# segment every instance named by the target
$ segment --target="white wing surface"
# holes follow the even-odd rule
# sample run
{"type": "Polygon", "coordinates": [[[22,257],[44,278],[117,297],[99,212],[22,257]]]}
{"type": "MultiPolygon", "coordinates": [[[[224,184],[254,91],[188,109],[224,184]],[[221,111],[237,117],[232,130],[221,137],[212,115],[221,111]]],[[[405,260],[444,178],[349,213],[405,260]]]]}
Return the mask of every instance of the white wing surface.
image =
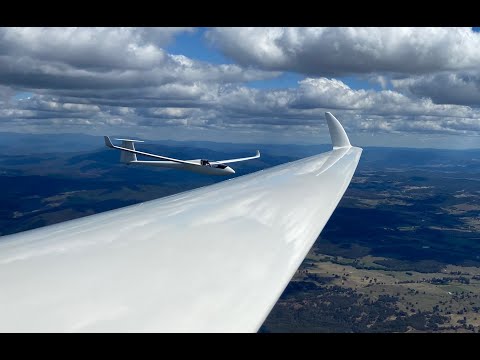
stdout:
{"type": "Polygon", "coordinates": [[[217,161],[213,161],[209,163],[213,164],[220,164],[233,163],[238,162],[245,161],[258,158],[260,157],[260,153],[258,149],[256,152],[256,155],[249,157],[240,158],[234,159],[223,160],[217,161]]]}
{"type": "MultiPolygon", "coordinates": [[[[0,237],[0,331],[33,332],[253,332],[258,330],[324,227],[348,186],[358,163],[362,148],[347,146],[344,140],[332,151],[183,193],[9,236],[0,237]]],[[[342,126],[333,121],[329,121],[330,126],[342,126]]],[[[334,129],[335,134],[344,134],[334,129]]]]}

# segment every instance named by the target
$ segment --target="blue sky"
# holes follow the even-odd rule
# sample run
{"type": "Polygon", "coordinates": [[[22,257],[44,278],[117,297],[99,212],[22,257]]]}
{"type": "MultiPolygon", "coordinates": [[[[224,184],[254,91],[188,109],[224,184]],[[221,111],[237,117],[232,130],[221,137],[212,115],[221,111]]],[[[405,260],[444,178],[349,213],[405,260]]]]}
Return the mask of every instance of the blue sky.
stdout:
{"type": "Polygon", "coordinates": [[[480,28],[144,28],[0,28],[0,51],[5,55],[0,61],[0,131],[55,133],[62,132],[129,135],[154,139],[197,140],[244,142],[316,143],[329,141],[323,117],[324,111],[331,111],[343,122],[351,137],[361,145],[463,148],[480,146],[480,28]]]}
{"type": "Polygon", "coordinates": [[[168,44],[165,49],[172,54],[184,55],[190,58],[211,63],[218,64],[232,63],[233,62],[224,56],[218,51],[211,46],[208,46],[207,42],[204,37],[207,29],[203,28],[197,28],[190,32],[184,32],[175,37],[175,39],[168,44]]]}

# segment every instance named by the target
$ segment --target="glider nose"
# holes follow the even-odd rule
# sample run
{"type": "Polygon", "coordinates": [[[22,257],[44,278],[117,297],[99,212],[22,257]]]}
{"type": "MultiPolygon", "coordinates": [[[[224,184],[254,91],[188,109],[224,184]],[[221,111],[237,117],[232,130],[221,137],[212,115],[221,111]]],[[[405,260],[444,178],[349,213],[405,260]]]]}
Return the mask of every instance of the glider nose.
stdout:
{"type": "Polygon", "coordinates": [[[225,170],[230,174],[234,174],[235,172],[231,167],[227,167],[225,170]]]}

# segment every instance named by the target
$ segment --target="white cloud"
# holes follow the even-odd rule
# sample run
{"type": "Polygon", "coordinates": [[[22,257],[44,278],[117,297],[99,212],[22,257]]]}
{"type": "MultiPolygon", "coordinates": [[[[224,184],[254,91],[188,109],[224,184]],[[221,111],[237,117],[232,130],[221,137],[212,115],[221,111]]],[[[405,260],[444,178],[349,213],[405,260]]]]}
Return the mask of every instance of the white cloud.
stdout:
{"type": "Polygon", "coordinates": [[[344,83],[336,79],[318,78],[308,78],[301,81],[299,90],[296,98],[292,105],[293,107],[304,108],[329,108],[351,110],[357,110],[366,114],[415,116],[424,115],[450,117],[469,117],[473,116],[477,113],[469,107],[452,105],[435,104],[429,99],[422,99],[410,98],[398,92],[387,90],[378,91],[372,90],[353,90],[344,83]]]}
{"type": "Polygon", "coordinates": [[[448,73],[443,72],[438,74],[419,76],[404,79],[392,80],[392,83],[396,89],[413,96],[431,98],[435,103],[446,104],[453,104],[468,105],[476,107],[480,107],[480,72],[470,72],[448,73]]]}
{"type": "Polygon", "coordinates": [[[324,111],[333,111],[343,122],[349,132],[411,133],[480,134],[480,109],[466,105],[477,105],[475,87],[479,83],[476,69],[454,73],[443,71],[449,68],[469,68],[474,62],[473,57],[479,49],[470,47],[478,41],[477,37],[462,29],[453,29],[451,34],[442,29],[399,30],[398,35],[391,29],[260,29],[212,30],[207,36],[241,64],[213,64],[198,61],[183,55],[170,55],[162,48],[179,32],[192,30],[172,29],[35,29],[0,29],[0,123],[3,130],[15,126],[30,129],[34,126],[72,131],[103,133],[139,131],[153,138],[167,134],[195,138],[197,134],[226,132],[231,136],[221,140],[249,139],[248,134],[263,134],[266,142],[288,133],[289,139],[310,137],[325,133],[324,111]],[[306,73],[313,72],[341,74],[351,72],[364,73],[364,79],[381,84],[383,91],[354,89],[338,79],[312,75],[298,82],[298,86],[280,89],[261,89],[249,87],[247,82],[277,76],[282,68],[306,73]],[[459,41],[463,41],[459,49],[462,59],[453,56],[454,40],[459,41]],[[31,98],[15,100],[16,91],[34,93],[31,98]],[[407,73],[433,72],[443,68],[441,73],[407,76],[407,73]],[[403,78],[392,78],[386,72],[404,73],[403,78]],[[448,89],[455,89],[456,94],[448,93],[448,89]],[[333,51],[325,53],[323,46],[333,51]],[[388,90],[392,83],[395,90],[388,90]],[[228,39],[236,42],[228,45],[228,39]]]}
{"type": "Polygon", "coordinates": [[[0,104],[3,103],[9,102],[11,98],[15,95],[15,91],[9,87],[0,85],[0,104]]]}
{"type": "Polygon", "coordinates": [[[429,73],[442,70],[455,70],[474,69],[479,67],[480,51],[480,34],[474,32],[469,28],[215,28],[206,34],[207,39],[233,60],[244,66],[254,66],[262,69],[288,71],[292,71],[312,76],[330,76],[346,74],[384,73],[412,74],[429,73]]]}
{"type": "Polygon", "coordinates": [[[187,28],[91,28],[82,27],[78,28],[2,28],[0,32],[0,54],[16,57],[18,59],[25,57],[42,61],[49,61],[66,64],[76,68],[89,69],[147,69],[155,66],[163,61],[165,54],[161,47],[167,44],[176,33],[192,30],[187,28]]]}
{"type": "Polygon", "coordinates": [[[139,29],[126,28],[0,28],[0,85],[39,89],[116,89],[121,88],[136,89],[159,86],[170,83],[192,83],[198,81],[229,82],[249,81],[275,77],[277,73],[242,68],[234,64],[215,65],[190,59],[182,55],[169,55],[158,45],[164,45],[175,34],[186,29],[156,28],[139,29]]]}
{"type": "Polygon", "coordinates": [[[44,119],[60,124],[63,118],[66,124],[85,124],[84,119],[103,126],[130,127],[135,126],[152,127],[152,134],[163,132],[161,128],[167,126],[180,126],[192,129],[201,128],[225,130],[234,129],[247,129],[267,132],[272,136],[275,131],[293,131],[299,134],[318,132],[325,127],[323,117],[324,111],[334,111],[349,130],[354,132],[371,131],[383,132],[480,134],[480,110],[468,106],[435,104],[429,99],[415,99],[391,90],[354,90],[339,80],[323,78],[308,78],[301,81],[297,89],[275,90],[252,89],[244,86],[197,83],[191,86],[169,84],[151,90],[152,98],[134,99],[124,96],[102,99],[83,97],[81,102],[75,102],[76,97],[58,97],[52,98],[48,95],[37,95],[31,99],[18,101],[10,108],[0,113],[0,119],[31,122],[44,119]]]}

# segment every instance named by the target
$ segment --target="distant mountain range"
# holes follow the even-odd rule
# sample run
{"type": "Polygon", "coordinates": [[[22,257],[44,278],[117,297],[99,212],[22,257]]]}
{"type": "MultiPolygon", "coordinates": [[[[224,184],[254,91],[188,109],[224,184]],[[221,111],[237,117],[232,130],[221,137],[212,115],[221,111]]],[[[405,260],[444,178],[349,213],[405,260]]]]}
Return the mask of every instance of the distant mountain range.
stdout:
{"type": "MultiPolygon", "coordinates": [[[[142,138],[146,142],[138,145],[138,149],[144,149],[150,152],[156,152],[186,158],[207,158],[215,160],[219,160],[235,154],[243,156],[254,152],[258,149],[264,154],[285,159],[306,157],[322,152],[327,151],[331,148],[331,144],[307,145],[283,144],[250,144],[201,141],[147,140],[142,138]]],[[[103,136],[97,136],[67,133],[63,134],[31,134],[0,132],[0,154],[9,155],[25,155],[49,153],[63,153],[88,152],[105,150],[103,136]]],[[[458,161],[466,165],[480,161],[480,149],[464,150],[397,148],[375,147],[364,147],[363,163],[380,162],[393,165],[438,165],[445,162],[458,161]]]]}

